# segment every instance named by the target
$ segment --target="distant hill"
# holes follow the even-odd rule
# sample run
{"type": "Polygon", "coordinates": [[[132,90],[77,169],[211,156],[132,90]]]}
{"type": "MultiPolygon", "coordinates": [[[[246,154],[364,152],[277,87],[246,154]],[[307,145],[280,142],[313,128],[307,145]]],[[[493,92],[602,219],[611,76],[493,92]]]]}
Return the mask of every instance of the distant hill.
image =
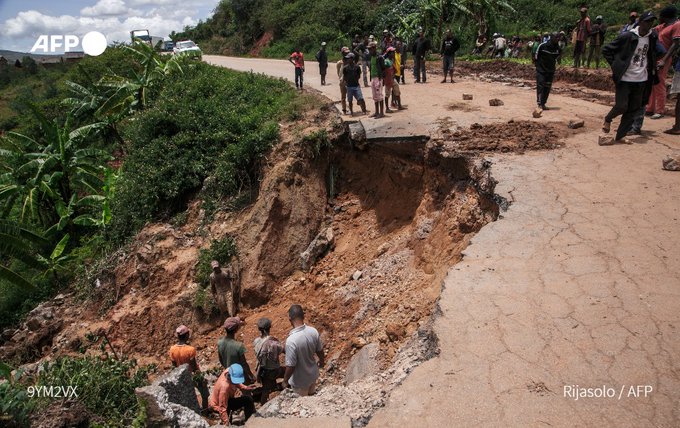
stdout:
{"type": "Polygon", "coordinates": [[[36,54],[7,50],[0,50],[0,55],[8,60],[8,62],[13,63],[18,59],[20,60],[24,57],[28,56],[35,60],[36,62],[41,63],[56,63],[61,62],[62,58],[65,62],[66,59],[76,57],[82,57],[82,53],[78,52],[74,52],[67,54],[58,54],[52,55],[36,54]]]}

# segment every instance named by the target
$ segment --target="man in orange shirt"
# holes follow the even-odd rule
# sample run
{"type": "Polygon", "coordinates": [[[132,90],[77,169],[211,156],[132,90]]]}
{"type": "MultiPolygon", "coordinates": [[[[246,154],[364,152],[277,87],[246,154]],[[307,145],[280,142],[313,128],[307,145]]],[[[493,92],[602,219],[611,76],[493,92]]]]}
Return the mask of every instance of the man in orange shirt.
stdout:
{"type": "Polygon", "coordinates": [[[295,82],[296,88],[301,89],[303,88],[304,59],[303,53],[299,49],[295,49],[293,53],[290,55],[289,60],[295,67],[295,82]]]}
{"type": "Polygon", "coordinates": [[[243,368],[240,364],[234,363],[228,369],[224,370],[216,382],[213,388],[209,403],[211,409],[219,413],[222,423],[229,426],[229,412],[238,410],[244,408],[246,422],[255,411],[254,402],[252,396],[242,394],[242,391],[251,391],[255,386],[248,386],[244,385],[245,379],[243,368]]]}
{"type": "Polygon", "coordinates": [[[200,371],[196,358],[196,349],[192,346],[188,345],[188,341],[191,333],[190,329],[183,324],[177,328],[175,333],[178,339],[178,343],[170,348],[170,357],[173,367],[178,367],[184,364],[188,364],[190,371],[194,374],[193,378],[195,386],[199,390],[201,397],[201,404],[204,409],[207,408],[208,396],[209,395],[207,385],[200,371]]]}

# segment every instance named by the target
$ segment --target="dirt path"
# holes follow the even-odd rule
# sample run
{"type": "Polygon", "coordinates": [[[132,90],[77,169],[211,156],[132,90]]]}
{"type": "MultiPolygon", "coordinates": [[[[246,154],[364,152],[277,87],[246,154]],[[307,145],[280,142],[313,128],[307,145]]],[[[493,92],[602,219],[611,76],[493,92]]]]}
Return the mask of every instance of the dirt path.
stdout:
{"type": "MultiPolygon", "coordinates": [[[[563,149],[515,155],[492,155],[498,194],[513,201],[504,218],[483,228],[465,252],[465,259],[450,269],[440,300],[442,312],[435,323],[442,354],[420,366],[392,393],[388,405],[374,416],[369,425],[378,427],[408,424],[435,426],[676,426],[680,418],[680,174],[660,170],[663,156],[680,148],[680,140],[659,132],[670,126],[670,119],[645,122],[646,135],[625,146],[597,147],[598,126],[608,107],[557,95],[548,103],[555,108],[539,119],[529,118],[534,104],[534,90],[466,80],[443,86],[434,75],[427,85],[406,84],[402,95],[410,109],[382,121],[377,127],[401,133],[416,129],[437,130],[443,118],[453,127],[516,120],[548,121],[564,127],[569,120],[582,117],[586,122],[584,133],[569,136],[563,149]],[[612,398],[578,398],[569,395],[571,385],[581,388],[603,388],[612,398]],[[464,108],[450,108],[460,103],[464,91],[476,97],[464,108]],[[502,107],[488,107],[488,98],[501,98],[506,104],[502,107]]],[[[293,67],[284,62],[205,56],[207,62],[289,78],[293,67]]],[[[330,86],[319,87],[316,66],[308,64],[307,81],[333,99],[338,99],[337,79],[329,78],[330,86]]]]}

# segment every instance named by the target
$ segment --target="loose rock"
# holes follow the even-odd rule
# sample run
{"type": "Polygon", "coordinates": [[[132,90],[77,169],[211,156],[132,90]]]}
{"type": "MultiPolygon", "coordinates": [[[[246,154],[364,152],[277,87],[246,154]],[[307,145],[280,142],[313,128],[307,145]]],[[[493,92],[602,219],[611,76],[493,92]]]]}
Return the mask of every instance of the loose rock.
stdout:
{"type": "Polygon", "coordinates": [[[315,262],[324,255],[327,251],[333,247],[334,243],[334,236],[332,228],[328,227],[320,232],[309,245],[305,251],[300,255],[301,261],[301,267],[303,271],[308,271],[315,262]]]}
{"type": "Polygon", "coordinates": [[[541,108],[537,108],[532,112],[532,116],[535,118],[539,118],[542,116],[543,110],[541,108]]]}
{"type": "Polygon", "coordinates": [[[599,136],[598,139],[598,144],[601,146],[607,146],[614,145],[614,139],[613,137],[605,136],[599,136]]]}
{"type": "Polygon", "coordinates": [[[680,171],[680,153],[675,153],[674,155],[670,155],[665,158],[662,162],[662,166],[664,170],[671,171],[680,171]]]}
{"type": "Polygon", "coordinates": [[[489,105],[492,106],[503,106],[504,104],[504,102],[502,100],[494,98],[489,100],[489,105]]]}
{"type": "Polygon", "coordinates": [[[572,129],[576,129],[584,127],[585,123],[584,120],[570,120],[568,124],[568,128],[572,129]]]}
{"type": "Polygon", "coordinates": [[[473,100],[473,95],[471,94],[464,93],[462,96],[463,100],[473,100]]]}

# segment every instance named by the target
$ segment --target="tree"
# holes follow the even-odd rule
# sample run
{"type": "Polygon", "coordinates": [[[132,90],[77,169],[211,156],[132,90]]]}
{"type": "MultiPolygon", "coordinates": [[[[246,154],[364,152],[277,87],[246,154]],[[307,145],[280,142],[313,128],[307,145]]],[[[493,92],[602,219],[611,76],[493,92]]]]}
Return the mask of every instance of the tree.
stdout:
{"type": "Polygon", "coordinates": [[[62,100],[62,104],[70,107],[70,113],[76,118],[83,120],[91,119],[97,122],[105,123],[104,136],[110,136],[116,140],[124,151],[125,143],[118,130],[117,124],[129,114],[129,109],[118,109],[113,103],[108,104],[108,109],[103,109],[104,104],[110,96],[110,89],[96,83],[92,83],[87,87],[68,80],[64,82],[73,96],[62,100]]]}
{"type": "Polygon", "coordinates": [[[45,238],[27,228],[21,226],[16,221],[0,219],[0,256],[3,260],[0,264],[0,279],[4,280],[16,286],[29,289],[34,289],[33,283],[19,273],[11,269],[9,265],[12,260],[18,260],[31,267],[41,268],[42,264],[36,252],[36,247],[44,246],[47,242],[45,238]]]}
{"type": "Polygon", "coordinates": [[[15,210],[20,224],[39,223],[48,235],[71,227],[75,218],[90,211],[93,204],[93,196],[97,196],[102,190],[105,171],[104,160],[111,158],[105,151],[86,147],[87,137],[101,129],[106,124],[99,122],[70,130],[70,116],[62,127],[56,120],[50,122],[35,106],[30,105],[31,109],[38,120],[43,136],[37,140],[22,134],[9,132],[2,138],[7,148],[0,151],[0,168],[6,171],[0,178],[0,213],[4,219],[15,210]]]}
{"type": "Polygon", "coordinates": [[[118,75],[112,75],[104,76],[98,84],[110,89],[107,98],[96,112],[97,115],[116,114],[128,114],[135,110],[143,110],[147,105],[147,95],[149,90],[160,84],[166,77],[175,72],[182,73],[180,62],[182,56],[175,55],[167,59],[162,58],[154,49],[139,39],[135,39],[133,45],[123,47],[136,58],[143,70],[139,73],[134,70],[131,78],[118,75]]]}
{"type": "Polygon", "coordinates": [[[515,12],[514,8],[505,0],[462,0],[461,2],[464,7],[468,10],[470,15],[477,25],[478,36],[487,34],[489,30],[489,21],[490,17],[505,12],[515,12]]]}

